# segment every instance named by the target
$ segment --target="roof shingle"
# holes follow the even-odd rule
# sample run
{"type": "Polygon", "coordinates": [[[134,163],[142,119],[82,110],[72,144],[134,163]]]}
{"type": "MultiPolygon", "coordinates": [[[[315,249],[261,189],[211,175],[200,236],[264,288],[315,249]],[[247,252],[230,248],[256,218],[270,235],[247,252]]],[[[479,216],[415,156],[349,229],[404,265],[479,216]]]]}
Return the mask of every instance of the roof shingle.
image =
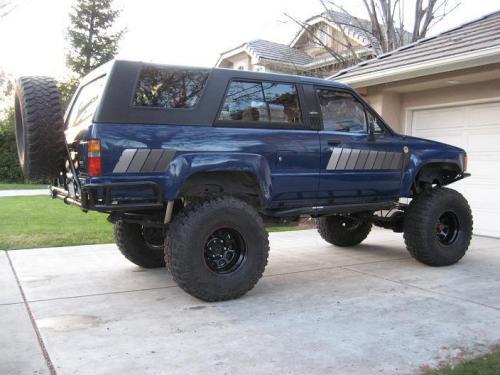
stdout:
{"type": "Polygon", "coordinates": [[[498,11],[487,15],[477,20],[466,23],[460,26],[431,37],[421,39],[415,42],[367,61],[364,61],[352,67],[343,70],[330,78],[334,79],[338,78],[342,79],[396,68],[415,64],[424,63],[435,59],[444,58],[469,52],[477,51],[493,47],[500,47],[500,11],[498,11]]]}
{"type": "Polygon", "coordinates": [[[298,65],[304,65],[312,62],[313,58],[304,52],[286,45],[261,39],[257,39],[246,43],[249,49],[258,57],[270,60],[298,65]]]}

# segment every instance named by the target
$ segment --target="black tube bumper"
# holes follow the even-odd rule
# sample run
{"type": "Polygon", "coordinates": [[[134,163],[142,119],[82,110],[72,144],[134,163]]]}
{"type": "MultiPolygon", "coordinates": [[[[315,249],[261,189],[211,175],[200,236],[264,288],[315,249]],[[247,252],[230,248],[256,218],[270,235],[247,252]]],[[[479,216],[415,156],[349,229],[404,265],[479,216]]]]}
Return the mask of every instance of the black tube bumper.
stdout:
{"type": "Polygon", "coordinates": [[[53,198],[58,198],[63,199],[65,203],[79,206],[84,210],[90,210],[104,212],[129,211],[135,211],[160,209],[164,207],[161,188],[157,183],[147,181],[145,182],[130,182],[118,183],[96,184],[89,184],[82,186],[82,192],[80,197],[73,196],[66,190],[59,187],[50,186],[50,190],[53,198]],[[143,196],[133,196],[133,194],[126,194],[118,196],[115,194],[117,191],[122,193],[127,192],[131,193],[148,191],[150,193],[143,196]]]}

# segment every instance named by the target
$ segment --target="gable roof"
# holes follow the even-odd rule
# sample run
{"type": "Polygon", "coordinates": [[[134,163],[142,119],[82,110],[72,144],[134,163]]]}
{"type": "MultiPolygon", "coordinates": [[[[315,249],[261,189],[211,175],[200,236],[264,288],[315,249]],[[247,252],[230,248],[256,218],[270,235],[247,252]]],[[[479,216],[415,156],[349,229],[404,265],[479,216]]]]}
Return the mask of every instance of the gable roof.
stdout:
{"type": "Polygon", "coordinates": [[[500,61],[500,16],[500,10],[434,36],[422,39],[370,60],[364,61],[352,67],[345,69],[328,78],[334,79],[357,86],[365,86],[425,75],[500,61]]]}
{"type": "Polygon", "coordinates": [[[246,52],[253,58],[258,60],[262,59],[274,61],[281,63],[295,65],[306,65],[313,62],[313,57],[304,52],[284,44],[277,43],[261,39],[257,39],[244,43],[241,45],[228,51],[221,53],[216,66],[219,66],[222,60],[241,52],[246,52]]]}
{"type": "MultiPolygon", "coordinates": [[[[328,10],[318,15],[311,17],[304,22],[305,24],[312,25],[322,22],[324,22],[337,29],[341,26],[348,37],[350,37],[366,47],[372,47],[376,48],[380,47],[378,39],[371,33],[372,27],[370,21],[362,18],[352,16],[346,12],[341,12],[333,10],[328,10]]],[[[293,48],[305,31],[302,27],[289,45],[293,48]]],[[[404,31],[403,36],[405,43],[410,43],[412,34],[408,31],[404,31]]]]}
{"type": "Polygon", "coordinates": [[[296,65],[305,65],[312,62],[313,58],[306,53],[287,45],[273,42],[261,39],[257,39],[246,43],[250,51],[252,51],[257,57],[296,65]]]}
{"type": "MultiPolygon", "coordinates": [[[[347,36],[348,36],[356,40],[361,44],[368,46],[376,40],[368,33],[364,30],[371,30],[371,25],[370,21],[352,16],[346,13],[336,12],[338,11],[329,10],[328,12],[324,12],[318,15],[311,17],[304,21],[304,24],[311,25],[311,26],[322,22],[326,23],[335,28],[338,28],[338,25],[342,25],[347,36]]],[[[297,33],[289,45],[292,47],[296,45],[300,38],[306,31],[303,27],[297,33]]]]}

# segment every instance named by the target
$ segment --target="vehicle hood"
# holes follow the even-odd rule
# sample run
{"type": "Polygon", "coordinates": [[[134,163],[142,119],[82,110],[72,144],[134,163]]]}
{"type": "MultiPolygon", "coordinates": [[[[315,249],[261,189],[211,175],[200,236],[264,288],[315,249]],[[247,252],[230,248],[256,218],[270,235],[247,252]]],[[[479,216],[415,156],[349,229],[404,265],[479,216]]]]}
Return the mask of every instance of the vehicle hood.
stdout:
{"type": "Polygon", "coordinates": [[[423,138],[420,138],[411,136],[403,135],[403,139],[407,141],[409,145],[410,144],[417,145],[421,147],[425,147],[435,149],[439,149],[449,151],[454,151],[458,153],[465,153],[466,151],[462,148],[441,142],[436,141],[423,138]]]}

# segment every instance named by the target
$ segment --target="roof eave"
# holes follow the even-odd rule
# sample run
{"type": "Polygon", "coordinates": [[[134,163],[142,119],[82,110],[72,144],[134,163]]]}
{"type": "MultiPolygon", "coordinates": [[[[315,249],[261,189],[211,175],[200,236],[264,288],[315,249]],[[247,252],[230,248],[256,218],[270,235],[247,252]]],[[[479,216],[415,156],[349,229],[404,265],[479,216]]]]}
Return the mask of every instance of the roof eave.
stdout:
{"type": "Polygon", "coordinates": [[[479,51],[475,51],[424,62],[391,69],[378,71],[365,74],[356,75],[342,78],[342,75],[332,75],[326,79],[333,80],[347,84],[355,88],[372,86],[390,82],[397,81],[435,74],[464,69],[500,62],[500,47],[493,47],[479,51]]]}

